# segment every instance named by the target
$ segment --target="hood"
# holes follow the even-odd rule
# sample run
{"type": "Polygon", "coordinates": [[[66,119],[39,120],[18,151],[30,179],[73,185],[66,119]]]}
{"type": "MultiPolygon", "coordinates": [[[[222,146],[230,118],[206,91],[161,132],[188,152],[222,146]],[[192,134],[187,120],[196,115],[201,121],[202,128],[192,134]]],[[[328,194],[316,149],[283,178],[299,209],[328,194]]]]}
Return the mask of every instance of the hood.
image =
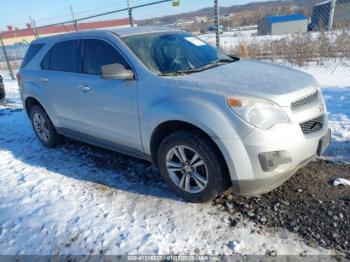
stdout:
{"type": "Polygon", "coordinates": [[[210,92],[227,96],[241,95],[242,96],[251,96],[269,99],[275,102],[281,106],[289,106],[291,102],[314,92],[318,85],[315,79],[309,74],[293,69],[273,64],[249,60],[242,60],[200,72],[176,77],[178,87],[184,87],[194,89],[198,89],[204,92],[210,92]]]}

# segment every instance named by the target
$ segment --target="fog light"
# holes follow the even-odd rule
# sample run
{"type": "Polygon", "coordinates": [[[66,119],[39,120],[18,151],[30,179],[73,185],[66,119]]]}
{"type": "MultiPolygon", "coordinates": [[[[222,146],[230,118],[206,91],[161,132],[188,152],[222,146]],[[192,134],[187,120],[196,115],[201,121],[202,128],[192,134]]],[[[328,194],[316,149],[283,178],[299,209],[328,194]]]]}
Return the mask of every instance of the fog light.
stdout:
{"type": "Polygon", "coordinates": [[[263,171],[266,172],[270,172],[274,170],[279,166],[283,164],[291,163],[292,159],[291,158],[287,156],[287,152],[285,151],[271,151],[273,152],[269,152],[259,153],[258,157],[263,171]]]}

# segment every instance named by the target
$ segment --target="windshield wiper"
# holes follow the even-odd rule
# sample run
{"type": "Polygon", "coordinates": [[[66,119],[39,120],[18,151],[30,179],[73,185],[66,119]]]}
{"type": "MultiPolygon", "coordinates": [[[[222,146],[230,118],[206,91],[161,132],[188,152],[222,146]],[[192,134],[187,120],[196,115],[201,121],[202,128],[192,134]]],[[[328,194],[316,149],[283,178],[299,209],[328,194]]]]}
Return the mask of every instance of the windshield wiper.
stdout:
{"type": "Polygon", "coordinates": [[[215,60],[208,64],[209,65],[216,65],[224,63],[231,63],[236,61],[233,59],[224,59],[226,58],[222,59],[215,60]]]}
{"type": "Polygon", "coordinates": [[[219,59],[212,62],[215,63],[230,63],[234,62],[234,60],[230,58],[230,59],[225,58],[223,59],[219,59]]]}
{"type": "Polygon", "coordinates": [[[238,60],[230,59],[217,59],[219,60],[215,60],[205,65],[198,68],[193,68],[184,70],[180,70],[169,73],[163,73],[162,76],[166,76],[181,75],[190,74],[192,73],[204,71],[209,69],[220,65],[226,63],[231,63],[236,61],[238,60]]]}
{"type": "Polygon", "coordinates": [[[217,59],[219,60],[215,60],[205,65],[195,69],[191,69],[191,72],[198,72],[210,69],[217,66],[228,63],[231,63],[235,61],[231,59],[217,59]]]}
{"type": "Polygon", "coordinates": [[[178,70],[173,72],[160,74],[163,76],[181,75],[190,74],[196,72],[204,71],[200,68],[192,68],[194,69],[178,70]]]}

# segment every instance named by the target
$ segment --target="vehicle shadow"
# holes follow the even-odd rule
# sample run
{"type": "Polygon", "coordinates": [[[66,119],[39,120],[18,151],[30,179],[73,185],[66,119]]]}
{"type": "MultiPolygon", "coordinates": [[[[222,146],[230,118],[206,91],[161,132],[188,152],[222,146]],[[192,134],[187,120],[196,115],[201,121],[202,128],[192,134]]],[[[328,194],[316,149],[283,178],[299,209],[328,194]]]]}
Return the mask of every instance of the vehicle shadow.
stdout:
{"type": "Polygon", "coordinates": [[[14,160],[18,160],[32,167],[36,167],[79,180],[96,183],[110,188],[129,192],[146,196],[169,199],[183,202],[183,200],[177,197],[163,181],[157,168],[149,162],[117,153],[81,142],[66,138],[63,144],[54,148],[50,149],[44,147],[40,143],[33,132],[29,121],[24,111],[20,110],[13,111],[6,109],[0,109],[0,150],[10,152],[13,156],[14,160]]]}

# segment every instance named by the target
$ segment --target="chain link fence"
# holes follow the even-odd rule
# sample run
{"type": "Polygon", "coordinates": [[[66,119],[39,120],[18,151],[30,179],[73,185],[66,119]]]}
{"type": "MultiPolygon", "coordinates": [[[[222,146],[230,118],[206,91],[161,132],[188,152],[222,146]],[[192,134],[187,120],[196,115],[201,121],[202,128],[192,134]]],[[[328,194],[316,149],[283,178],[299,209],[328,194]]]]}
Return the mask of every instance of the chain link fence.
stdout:
{"type": "MultiPolygon", "coordinates": [[[[120,25],[116,22],[114,27],[121,26],[143,26],[147,25],[176,27],[194,34],[213,45],[217,44],[217,36],[220,36],[220,48],[225,52],[242,58],[262,60],[294,67],[313,73],[323,85],[332,86],[350,86],[350,0],[331,0],[326,2],[319,0],[297,1],[286,1],[278,0],[263,2],[240,1],[236,6],[232,1],[224,0],[132,0],[119,2],[114,6],[110,5],[110,10],[103,13],[94,12],[71,14],[73,19],[50,25],[39,25],[35,27],[34,23],[27,25],[33,34],[31,39],[48,35],[54,32],[64,33],[74,31],[91,29],[91,23],[100,22],[98,28],[109,27],[114,24],[107,21],[122,21],[120,25]],[[219,16],[219,24],[216,22],[219,16]],[[214,5],[218,3],[218,8],[214,5]]],[[[19,43],[5,46],[11,66],[16,70],[20,66],[29,42],[24,40],[19,43]]],[[[6,72],[7,65],[3,51],[0,51],[0,69],[2,73],[6,72]]],[[[11,30],[12,35],[21,34],[21,30],[11,30]]]]}

